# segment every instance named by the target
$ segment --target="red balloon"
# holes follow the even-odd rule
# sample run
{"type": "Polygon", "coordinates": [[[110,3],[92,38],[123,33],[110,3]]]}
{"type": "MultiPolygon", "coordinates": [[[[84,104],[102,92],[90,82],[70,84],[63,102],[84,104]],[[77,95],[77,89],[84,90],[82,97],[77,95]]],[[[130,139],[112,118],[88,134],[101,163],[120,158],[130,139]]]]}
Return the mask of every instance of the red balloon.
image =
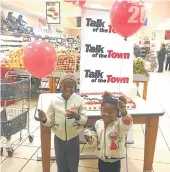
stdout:
{"type": "Polygon", "coordinates": [[[51,45],[46,42],[42,41],[36,41],[30,43],[25,47],[23,59],[24,61],[25,68],[34,76],[41,79],[48,75],[55,69],[57,61],[57,56],[55,50],[51,45]]]}
{"type": "Polygon", "coordinates": [[[78,6],[82,7],[86,2],[86,0],[73,0],[74,2],[73,3],[74,5],[78,4],[78,6]]]}
{"type": "Polygon", "coordinates": [[[127,0],[118,0],[113,4],[110,15],[111,23],[111,24],[114,30],[120,35],[126,38],[135,34],[143,25],[145,21],[146,17],[146,9],[142,0],[135,0],[131,1],[127,0]]]}

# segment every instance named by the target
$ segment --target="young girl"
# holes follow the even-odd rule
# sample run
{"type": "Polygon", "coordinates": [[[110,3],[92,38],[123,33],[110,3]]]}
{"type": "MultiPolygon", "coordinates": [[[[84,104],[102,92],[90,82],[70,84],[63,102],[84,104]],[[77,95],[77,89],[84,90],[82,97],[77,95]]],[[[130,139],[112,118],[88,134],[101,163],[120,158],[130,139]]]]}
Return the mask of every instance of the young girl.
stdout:
{"type": "Polygon", "coordinates": [[[121,163],[120,160],[124,158],[125,154],[125,142],[127,134],[133,122],[132,121],[132,116],[127,113],[126,108],[126,103],[127,103],[125,98],[121,96],[118,100],[114,98],[113,98],[111,94],[107,92],[105,92],[103,96],[103,100],[101,106],[101,111],[102,119],[97,121],[90,130],[88,129],[84,132],[87,143],[95,147],[96,149],[96,154],[99,159],[98,165],[99,171],[100,172],[120,172],[121,167],[121,163]],[[119,115],[120,113],[121,117],[120,119],[119,115]]]}
{"type": "Polygon", "coordinates": [[[79,134],[80,132],[84,127],[87,121],[86,111],[85,108],[85,104],[83,98],[75,94],[74,93],[75,90],[77,85],[77,80],[75,75],[69,73],[60,78],[60,87],[62,94],[56,94],[55,98],[51,99],[50,105],[47,112],[47,117],[46,115],[42,110],[38,110],[39,114],[40,119],[41,118],[43,125],[50,127],[52,127],[52,131],[55,133],[54,142],[56,159],[58,170],[58,172],[78,172],[79,156],[79,134]]]}

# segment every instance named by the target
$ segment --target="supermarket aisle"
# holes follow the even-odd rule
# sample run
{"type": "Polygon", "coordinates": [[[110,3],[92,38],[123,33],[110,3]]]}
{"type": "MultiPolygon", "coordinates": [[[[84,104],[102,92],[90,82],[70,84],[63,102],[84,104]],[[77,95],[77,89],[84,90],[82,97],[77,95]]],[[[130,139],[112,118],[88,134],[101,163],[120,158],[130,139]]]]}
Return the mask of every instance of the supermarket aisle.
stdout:
{"type": "MultiPolygon", "coordinates": [[[[158,136],[157,140],[155,157],[154,158],[154,172],[170,172],[170,107],[167,102],[170,102],[170,73],[167,72],[162,74],[158,73],[152,73],[150,81],[148,91],[148,100],[157,102],[163,105],[164,108],[167,113],[160,119],[158,136]]],[[[30,110],[31,116],[31,131],[35,137],[33,143],[30,144],[26,136],[24,136],[23,140],[19,143],[19,134],[12,136],[11,142],[13,143],[15,150],[15,155],[11,158],[7,158],[5,151],[3,156],[0,158],[2,172],[30,172],[28,171],[35,172],[41,172],[42,167],[40,162],[36,161],[37,156],[40,152],[40,140],[39,123],[35,121],[33,117],[35,109],[36,101],[37,100],[33,100],[31,104],[32,109],[30,110]]],[[[128,145],[128,172],[142,172],[144,148],[144,126],[140,125],[134,125],[133,130],[135,142],[133,145],[128,145]]],[[[98,172],[97,167],[97,160],[81,160],[80,163],[79,172],[98,172]]],[[[55,162],[51,162],[51,172],[57,172],[57,170],[55,162]]],[[[127,172],[125,160],[122,160],[122,172],[127,172]]],[[[89,151],[90,148],[86,146],[83,149],[83,145],[81,145],[81,151],[89,151]]],[[[1,143],[4,144],[7,141],[2,138],[1,137],[1,143]]],[[[53,145],[52,141],[51,149],[51,153],[54,154],[53,145]]],[[[141,91],[141,89],[138,90],[141,91]]]]}

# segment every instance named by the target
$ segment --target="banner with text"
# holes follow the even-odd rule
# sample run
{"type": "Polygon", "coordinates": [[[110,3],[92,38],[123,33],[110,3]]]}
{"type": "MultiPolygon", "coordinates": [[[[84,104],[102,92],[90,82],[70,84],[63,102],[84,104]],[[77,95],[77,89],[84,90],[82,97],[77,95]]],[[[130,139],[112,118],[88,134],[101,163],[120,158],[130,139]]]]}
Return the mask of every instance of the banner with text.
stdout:
{"type": "Polygon", "coordinates": [[[127,40],[129,41],[124,41],[124,38],[115,33],[110,24],[110,11],[106,10],[93,9],[89,8],[82,8],[81,43],[81,49],[80,72],[80,92],[101,92],[106,91],[119,92],[119,91],[123,92],[133,81],[133,41],[127,40]]]}

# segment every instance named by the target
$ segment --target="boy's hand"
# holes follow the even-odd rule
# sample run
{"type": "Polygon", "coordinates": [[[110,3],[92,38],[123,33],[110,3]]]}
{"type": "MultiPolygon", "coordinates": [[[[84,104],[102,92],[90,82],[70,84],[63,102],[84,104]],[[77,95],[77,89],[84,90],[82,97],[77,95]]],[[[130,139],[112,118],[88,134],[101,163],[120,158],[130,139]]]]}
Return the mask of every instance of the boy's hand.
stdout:
{"type": "Polygon", "coordinates": [[[45,112],[39,109],[36,111],[38,111],[38,115],[39,117],[42,121],[46,121],[47,118],[45,112]]]}
{"type": "Polygon", "coordinates": [[[80,119],[80,115],[76,113],[71,110],[66,110],[66,115],[68,118],[69,119],[76,118],[74,119],[78,120],[80,119]]]}

